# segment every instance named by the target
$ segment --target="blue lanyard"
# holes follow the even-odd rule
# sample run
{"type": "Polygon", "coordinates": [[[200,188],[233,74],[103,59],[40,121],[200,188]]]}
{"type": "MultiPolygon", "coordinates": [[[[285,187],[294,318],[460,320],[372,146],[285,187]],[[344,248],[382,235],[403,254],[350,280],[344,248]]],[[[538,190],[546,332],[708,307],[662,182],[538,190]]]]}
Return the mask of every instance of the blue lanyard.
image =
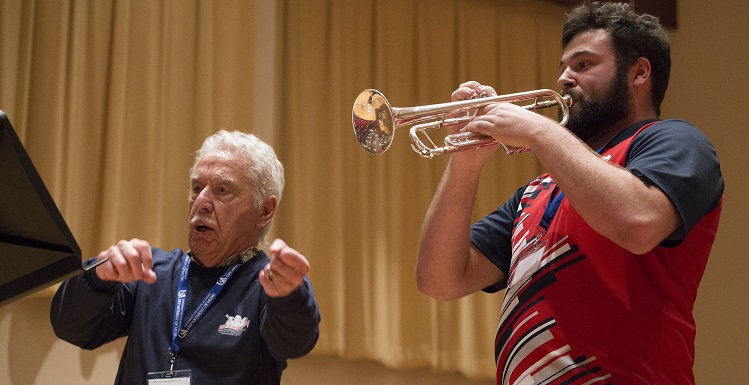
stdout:
{"type": "Polygon", "coordinates": [[[558,186],[555,185],[554,189],[552,192],[552,198],[548,201],[545,209],[542,218],[539,223],[539,227],[545,232],[548,228],[549,224],[556,214],[563,198],[565,194],[560,190],[557,194],[558,186]],[[556,194],[556,196],[553,195],[556,194]]]}
{"type": "Polygon", "coordinates": [[[240,264],[236,264],[225,272],[212,287],[209,292],[183,326],[183,321],[188,285],[188,272],[191,259],[188,255],[184,255],[176,298],[172,331],[172,342],[170,348],[170,362],[172,367],[176,356],[179,352],[181,342],[187,335],[190,330],[194,326],[207,310],[233,274],[240,264]]]}

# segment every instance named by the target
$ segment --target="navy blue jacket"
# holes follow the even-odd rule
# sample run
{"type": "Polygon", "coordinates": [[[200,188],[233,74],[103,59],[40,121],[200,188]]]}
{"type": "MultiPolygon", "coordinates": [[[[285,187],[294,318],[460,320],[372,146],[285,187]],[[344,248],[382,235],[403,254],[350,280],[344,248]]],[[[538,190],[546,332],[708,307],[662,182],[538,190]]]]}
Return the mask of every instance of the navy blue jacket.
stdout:
{"type": "MultiPolygon", "coordinates": [[[[319,335],[319,310],[308,278],[293,294],[283,298],[267,298],[258,278],[259,272],[270,260],[262,251],[237,269],[215,300],[180,345],[180,352],[174,366],[175,370],[190,369],[193,384],[278,384],[287,359],[299,357],[309,352],[315,345],[319,335]]],[[[177,288],[184,252],[178,248],[170,252],[152,247],[156,283],[151,285],[141,281],[124,284],[99,280],[94,271],[85,272],[62,283],[54,296],[51,307],[51,321],[55,334],[60,338],[85,349],[93,349],[124,336],[129,336],[121,358],[115,384],[147,384],[147,373],[169,371],[169,351],[177,288]]],[[[228,268],[205,268],[191,262],[188,279],[189,284],[184,319],[188,318],[218,279],[228,268]]]]}

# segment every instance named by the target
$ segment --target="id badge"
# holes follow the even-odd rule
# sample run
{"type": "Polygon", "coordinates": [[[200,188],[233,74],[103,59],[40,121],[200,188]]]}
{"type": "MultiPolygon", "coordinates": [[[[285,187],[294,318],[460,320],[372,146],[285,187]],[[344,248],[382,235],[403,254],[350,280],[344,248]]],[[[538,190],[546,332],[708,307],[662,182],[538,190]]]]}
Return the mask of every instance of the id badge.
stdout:
{"type": "Polygon", "coordinates": [[[148,385],[162,385],[166,384],[173,385],[190,385],[191,373],[191,369],[187,369],[183,370],[180,370],[160,372],[152,372],[148,373],[147,377],[147,381],[148,385]]]}

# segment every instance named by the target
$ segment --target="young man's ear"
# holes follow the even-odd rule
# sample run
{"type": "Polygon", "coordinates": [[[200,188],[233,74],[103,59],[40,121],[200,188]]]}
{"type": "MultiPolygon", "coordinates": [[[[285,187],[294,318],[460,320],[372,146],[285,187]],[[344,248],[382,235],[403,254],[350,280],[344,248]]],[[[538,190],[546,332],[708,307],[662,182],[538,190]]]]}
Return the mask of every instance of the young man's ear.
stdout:
{"type": "Polygon", "coordinates": [[[648,59],[644,57],[638,58],[633,66],[633,84],[635,87],[643,85],[650,81],[651,75],[651,65],[648,59]]]}

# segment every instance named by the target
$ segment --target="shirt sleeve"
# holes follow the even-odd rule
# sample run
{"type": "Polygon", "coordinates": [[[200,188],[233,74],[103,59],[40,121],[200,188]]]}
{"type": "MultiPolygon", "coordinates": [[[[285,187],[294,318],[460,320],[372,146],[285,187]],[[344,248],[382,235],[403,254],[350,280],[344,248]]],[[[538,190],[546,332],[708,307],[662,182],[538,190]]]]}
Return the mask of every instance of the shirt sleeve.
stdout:
{"type": "MultiPolygon", "coordinates": [[[[59,286],[52,300],[50,312],[51,325],[56,335],[60,338],[84,349],[93,349],[118,338],[127,335],[129,327],[127,315],[132,307],[135,296],[135,284],[123,284],[115,282],[106,282],[99,279],[96,275],[95,270],[90,270],[68,279],[59,286]]],[[[86,264],[93,262],[93,257],[86,264]]]]}
{"type": "Polygon", "coordinates": [[[504,273],[505,280],[483,289],[486,292],[496,292],[506,287],[506,279],[509,275],[509,271],[511,258],[511,242],[512,230],[519,205],[520,199],[525,188],[524,187],[517,190],[504,205],[500,206],[495,210],[471,226],[471,231],[470,235],[472,244],[504,273]]]}
{"type": "Polygon", "coordinates": [[[261,317],[261,333],[273,357],[280,361],[305,355],[315,346],[319,336],[319,323],[321,318],[310,281],[305,277],[302,285],[288,296],[280,298],[267,297],[265,312],[261,317]]]}
{"type": "Polygon", "coordinates": [[[724,191],[724,183],[716,151],[706,136],[698,129],[688,122],[681,120],[664,120],[647,128],[634,138],[628,151],[625,167],[646,182],[659,188],[673,204],[681,220],[681,226],[663,242],[662,246],[671,247],[678,246],[703,215],[717,207],[724,191]]]}

